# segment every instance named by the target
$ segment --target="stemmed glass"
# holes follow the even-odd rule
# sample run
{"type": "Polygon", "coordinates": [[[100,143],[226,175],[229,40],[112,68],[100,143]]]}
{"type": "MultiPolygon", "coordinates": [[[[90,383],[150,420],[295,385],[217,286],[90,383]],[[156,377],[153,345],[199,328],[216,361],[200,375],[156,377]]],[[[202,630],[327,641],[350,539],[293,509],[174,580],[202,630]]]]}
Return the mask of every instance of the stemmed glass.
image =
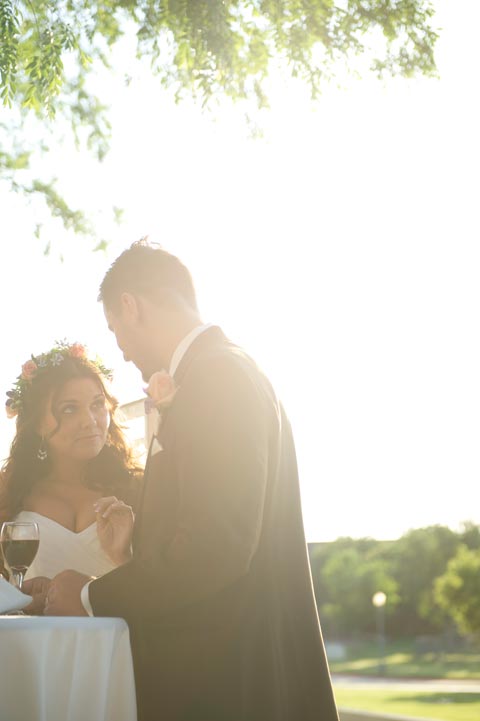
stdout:
{"type": "Polygon", "coordinates": [[[23,580],[28,569],[35,557],[39,546],[39,529],[37,523],[32,522],[28,523],[24,522],[6,522],[2,524],[0,532],[0,545],[6,565],[11,575],[11,582],[20,590],[22,590],[23,580]]]}

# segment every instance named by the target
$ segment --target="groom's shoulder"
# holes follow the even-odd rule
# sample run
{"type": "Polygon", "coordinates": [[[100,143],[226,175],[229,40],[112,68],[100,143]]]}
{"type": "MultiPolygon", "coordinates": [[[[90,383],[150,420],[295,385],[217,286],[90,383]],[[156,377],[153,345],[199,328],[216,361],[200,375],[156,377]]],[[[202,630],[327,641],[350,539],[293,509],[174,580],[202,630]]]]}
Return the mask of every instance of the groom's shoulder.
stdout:
{"type": "Polygon", "coordinates": [[[253,392],[256,396],[260,392],[262,396],[266,392],[271,396],[274,392],[268,379],[252,357],[240,346],[226,339],[225,342],[209,349],[198,355],[192,363],[185,379],[186,384],[196,388],[209,389],[214,392],[231,394],[231,391],[235,394],[253,392]]]}
{"type": "Polygon", "coordinates": [[[195,358],[192,364],[192,372],[200,374],[212,374],[212,372],[229,375],[243,375],[260,374],[261,372],[254,360],[244,349],[225,338],[225,342],[209,348],[195,358]]]}

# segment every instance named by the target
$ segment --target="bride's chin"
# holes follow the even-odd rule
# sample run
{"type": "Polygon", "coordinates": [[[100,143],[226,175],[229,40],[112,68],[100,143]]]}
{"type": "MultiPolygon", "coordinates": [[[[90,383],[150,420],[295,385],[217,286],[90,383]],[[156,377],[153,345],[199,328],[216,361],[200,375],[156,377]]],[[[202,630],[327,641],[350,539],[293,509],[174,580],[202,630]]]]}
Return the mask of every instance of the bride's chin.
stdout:
{"type": "Polygon", "coordinates": [[[74,455],[75,455],[76,460],[82,461],[86,462],[92,460],[98,456],[104,448],[105,444],[94,447],[81,449],[77,449],[74,455]]]}

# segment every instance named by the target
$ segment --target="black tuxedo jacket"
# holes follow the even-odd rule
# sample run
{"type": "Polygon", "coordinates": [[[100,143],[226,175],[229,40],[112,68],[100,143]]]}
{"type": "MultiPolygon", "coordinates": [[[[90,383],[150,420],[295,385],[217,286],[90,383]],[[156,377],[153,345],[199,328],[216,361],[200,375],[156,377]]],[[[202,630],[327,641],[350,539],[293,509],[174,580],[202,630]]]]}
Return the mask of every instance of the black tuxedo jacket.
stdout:
{"type": "Polygon", "coordinates": [[[338,719],[315,605],[303,529],[295,452],[290,425],[267,379],[243,351],[229,342],[218,327],[212,327],[200,335],[188,350],[175,375],[178,389],[171,407],[164,413],[158,436],[162,449],[150,454],[145,473],[144,491],[136,521],[133,561],[92,582],[88,590],[95,615],[123,616],[130,626],[140,720],[154,721],[334,721],[338,719]]]}

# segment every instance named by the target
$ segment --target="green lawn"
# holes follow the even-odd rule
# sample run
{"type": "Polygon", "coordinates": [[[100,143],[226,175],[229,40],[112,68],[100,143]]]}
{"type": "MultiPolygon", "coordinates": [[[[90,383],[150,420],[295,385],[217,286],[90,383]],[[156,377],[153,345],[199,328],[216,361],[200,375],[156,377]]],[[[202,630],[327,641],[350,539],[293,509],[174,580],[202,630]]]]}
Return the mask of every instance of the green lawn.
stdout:
{"type": "Polygon", "coordinates": [[[364,690],[335,688],[335,695],[339,708],[363,710],[430,719],[437,721],[480,721],[480,693],[456,693],[400,692],[392,690],[364,690]]]}
{"type": "MultiPolygon", "coordinates": [[[[402,640],[387,644],[385,657],[386,675],[391,677],[448,678],[457,679],[480,678],[480,652],[451,652],[443,651],[416,653],[414,641],[402,640]]],[[[328,659],[332,673],[352,673],[358,675],[378,675],[378,650],[376,644],[367,642],[349,645],[347,658],[340,660],[328,659]]],[[[476,721],[480,719],[479,715],[476,721]]]]}

